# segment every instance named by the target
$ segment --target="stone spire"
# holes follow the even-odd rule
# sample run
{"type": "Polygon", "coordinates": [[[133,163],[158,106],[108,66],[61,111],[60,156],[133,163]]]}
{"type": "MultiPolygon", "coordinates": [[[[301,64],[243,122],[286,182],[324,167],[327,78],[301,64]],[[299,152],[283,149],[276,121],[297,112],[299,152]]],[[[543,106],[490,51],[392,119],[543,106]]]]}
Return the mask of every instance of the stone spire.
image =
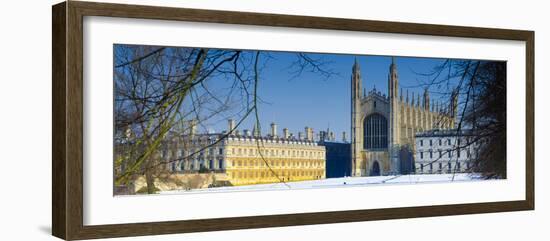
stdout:
{"type": "Polygon", "coordinates": [[[352,68],[351,81],[351,145],[351,163],[350,163],[352,172],[351,175],[354,176],[361,174],[360,166],[361,154],[360,150],[362,150],[363,146],[361,124],[361,96],[362,82],[359,64],[356,57],[352,68]]]}
{"type": "Polygon", "coordinates": [[[458,98],[459,92],[458,87],[455,89],[454,89],[451,95],[450,106],[450,113],[451,117],[456,117],[457,113],[458,105],[458,98]]]}
{"type": "Polygon", "coordinates": [[[398,96],[398,92],[399,82],[398,78],[397,67],[395,61],[395,57],[392,57],[392,62],[390,66],[388,80],[388,95],[391,99],[392,97],[397,98],[398,96]]]}
{"type": "Polygon", "coordinates": [[[399,173],[400,167],[398,152],[397,148],[400,143],[400,132],[401,128],[399,124],[399,115],[400,111],[399,100],[399,80],[395,58],[396,57],[392,57],[391,61],[392,61],[389,69],[388,82],[388,97],[390,105],[390,126],[388,134],[389,134],[389,140],[390,162],[390,173],[399,173]]]}
{"type": "Polygon", "coordinates": [[[428,87],[426,87],[424,91],[424,106],[425,110],[430,110],[430,99],[428,89],[428,87]]]}

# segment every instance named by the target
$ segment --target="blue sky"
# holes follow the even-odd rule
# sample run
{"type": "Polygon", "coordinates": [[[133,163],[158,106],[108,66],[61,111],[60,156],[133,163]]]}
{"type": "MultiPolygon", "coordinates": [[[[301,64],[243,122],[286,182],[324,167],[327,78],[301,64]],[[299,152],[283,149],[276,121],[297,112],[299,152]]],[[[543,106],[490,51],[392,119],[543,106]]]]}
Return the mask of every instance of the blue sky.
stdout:
{"type": "MultiPolygon", "coordinates": [[[[278,52],[262,51],[260,58],[261,67],[258,94],[262,101],[258,103],[259,117],[263,135],[267,134],[270,128],[270,123],[275,122],[278,126],[278,132],[282,133],[282,128],[288,128],[295,136],[307,126],[313,128],[315,132],[329,129],[334,132],[339,140],[343,131],[350,132],[351,80],[352,69],[355,59],[359,62],[362,79],[362,85],[368,92],[375,87],[383,93],[387,94],[387,78],[392,57],[388,56],[379,56],[340,54],[308,54],[306,55],[323,63],[322,69],[335,73],[328,78],[320,73],[308,72],[307,68],[297,76],[292,64],[297,60],[298,52],[278,52]]],[[[250,96],[250,92],[245,95],[243,90],[233,91],[236,87],[242,87],[233,74],[215,74],[195,88],[198,94],[188,95],[181,112],[198,112],[191,117],[201,119],[199,132],[219,132],[227,130],[227,119],[232,118],[239,121],[243,116],[247,101],[243,96],[250,96]],[[196,102],[191,100],[203,95],[217,97],[215,102],[211,97],[209,103],[201,105],[201,111],[192,111],[196,102]],[[213,117],[210,113],[216,113],[213,117]]],[[[422,75],[433,72],[434,68],[444,63],[447,59],[407,57],[395,57],[398,71],[400,89],[415,96],[422,95],[427,82],[434,76],[422,75]]],[[[430,100],[435,101],[446,102],[454,81],[450,81],[451,86],[430,85],[430,100]],[[438,94],[444,92],[445,96],[438,94]]],[[[246,78],[253,76],[254,51],[243,50],[239,62],[246,78]]],[[[121,63],[133,56],[125,56],[133,51],[125,51],[125,45],[115,45],[115,56],[121,57],[121,63]],[[121,52],[116,56],[119,47],[121,52]]],[[[255,122],[255,115],[251,115],[239,126],[239,130],[252,129],[255,122]]],[[[176,71],[182,63],[177,62],[166,69],[176,71]]],[[[170,56],[171,51],[177,48],[168,48],[165,52],[170,56]]],[[[234,65],[228,64],[232,71],[234,65]]]]}
{"type": "MultiPolygon", "coordinates": [[[[317,132],[328,128],[335,133],[339,141],[343,131],[347,131],[349,139],[350,119],[350,78],[353,64],[356,57],[360,65],[364,89],[370,90],[375,87],[383,93],[387,93],[387,77],[392,57],[382,56],[365,56],[330,54],[312,54],[313,58],[321,58],[326,63],[324,67],[337,74],[327,78],[319,73],[303,72],[300,76],[293,78],[294,74],[289,67],[296,58],[296,53],[280,52],[270,52],[271,59],[267,62],[261,73],[261,79],[259,85],[259,95],[264,102],[259,105],[260,121],[262,128],[262,134],[268,134],[270,123],[275,122],[278,126],[278,132],[282,134],[282,128],[289,128],[290,132],[296,135],[304,130],[305,125],[311,127],[317,132]]],[[[434,67],[443,63],[444,59],[401,57],[396,57],[400,84],[404,92],[408,89],[411,94],[423,93],[423,87],[418,86],[423,81],[427,81],[428,77],[417,74],[431,72],[434,67]]],[[[228,129],[225,121],[219,121],[211,124],[211,130],[216,132],[228,129]]],[[[251,129],[255,120],[251,117],[242,124],[240,129],[251,129]]],[[[431,100],[437,99],[437,94],[431,93],[431,100]]]]}

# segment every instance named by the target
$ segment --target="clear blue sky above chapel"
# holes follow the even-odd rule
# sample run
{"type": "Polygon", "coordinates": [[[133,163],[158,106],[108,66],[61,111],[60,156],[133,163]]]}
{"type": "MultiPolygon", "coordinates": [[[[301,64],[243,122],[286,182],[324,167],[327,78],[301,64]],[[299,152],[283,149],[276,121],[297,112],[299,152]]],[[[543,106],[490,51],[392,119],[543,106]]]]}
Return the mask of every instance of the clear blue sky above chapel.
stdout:
{"type": "MultiPolygon", "coordinates": [[[[271,122],[277,123],[279,132],[286,127],[296,135],[299,131],[303,132],[305,126],[312,127],[316,132],[330,128],[340,140],[342,131],[350,132],[351,84],[350,78],[353,64],[356,57],[360,65],[363,87],[369,91],[375,87],[383,93],[387,95],[387,79],[391,58],[386,56],[365,56],[330,54],[318,54],[312,55],[316,58],[322,57],[326,63],[325,68],[330,69],[337,74],[328,78],[316,73],[304,72],[299,76],[295,78],[289,67],[296,58],[294,53],[278,52],[270,52],[271,58],[261,73],[261,81],[259,85],[259,95],[263,101],[259,107],[261,127],[263,134],[267,134],[271,122]]],[[[401,57],[396,57],[395,61],[398,67],[399,83],[405,93],[408,88],[410,94],[422,94],[424,90],[420,85],[423,81],[427,81],[428,77],[417,74],[431,72],[434,67],[443,63],[444,59],[401,57]]],[[[241,129],[252,129],[254,118],[244,121],[241,129]]],[[[219,123],[213,130],[218,131],[226,129],[226,123],[219,123]]],[[[432,100],[437,99],[437,94],[431,93],[432,100]]]]}

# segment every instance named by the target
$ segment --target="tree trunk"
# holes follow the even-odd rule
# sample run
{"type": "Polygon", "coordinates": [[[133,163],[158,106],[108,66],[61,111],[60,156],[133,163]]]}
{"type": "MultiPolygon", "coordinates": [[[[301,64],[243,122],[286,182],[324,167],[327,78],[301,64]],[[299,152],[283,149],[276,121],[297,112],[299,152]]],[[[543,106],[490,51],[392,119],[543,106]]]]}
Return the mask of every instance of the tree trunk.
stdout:
{"type": "Polygon", "coordinates": [[[156,190],[154,182],[154,177],[151,169],[148,169],[145,173],[146,182],[147,186],[147,193],[149,194],[153,194],[157,191],[156,190]]]}

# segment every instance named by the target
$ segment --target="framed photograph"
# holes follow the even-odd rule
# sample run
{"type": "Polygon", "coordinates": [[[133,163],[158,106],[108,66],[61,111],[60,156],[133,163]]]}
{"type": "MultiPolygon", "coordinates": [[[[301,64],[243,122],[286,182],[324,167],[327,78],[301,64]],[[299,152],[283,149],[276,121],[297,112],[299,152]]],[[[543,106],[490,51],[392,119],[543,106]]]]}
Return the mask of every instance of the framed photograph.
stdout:
{"type": "Polygon", "coordinates": [[[52,231],[54,236],[69,240],[362,221],[527,210],[534,210],[534,32],[530,31],[238,12],[68,1],[53,6],[53,116],[52,231]]]}

